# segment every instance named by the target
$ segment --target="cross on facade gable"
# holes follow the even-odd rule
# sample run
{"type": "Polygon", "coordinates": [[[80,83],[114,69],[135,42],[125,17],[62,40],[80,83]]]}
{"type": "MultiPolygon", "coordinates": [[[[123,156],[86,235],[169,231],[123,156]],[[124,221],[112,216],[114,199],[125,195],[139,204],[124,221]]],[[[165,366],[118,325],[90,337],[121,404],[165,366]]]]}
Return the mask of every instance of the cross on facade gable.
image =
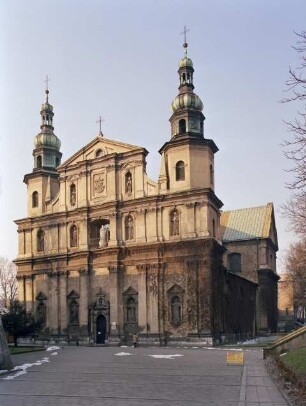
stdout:
{"type": "Polygon", "coordinates": [[[100,115],[99,118],[96,122],[97,123],[99,123],[99,135],[102,136],[103,136],[103,134],[101,128],[102,122],[106,121],[104,120],[106,119],[102,119],[100,115]]]}

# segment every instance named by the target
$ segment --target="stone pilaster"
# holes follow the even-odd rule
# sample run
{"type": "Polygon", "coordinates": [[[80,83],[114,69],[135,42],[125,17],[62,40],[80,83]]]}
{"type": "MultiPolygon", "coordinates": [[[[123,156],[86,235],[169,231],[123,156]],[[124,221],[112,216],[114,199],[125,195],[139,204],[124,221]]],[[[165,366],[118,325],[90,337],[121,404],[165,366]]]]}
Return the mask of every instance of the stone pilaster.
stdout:
{"type": "Polygon", "coordinates": [[[57,272],[52,272],[52,271],[48,273],[49,281],[48,280],[49,290],[48,296],[49,298],[48,302],[47,319],[47,325],[50,329],[51,334],[57,334],[58,332],[58,310],[57,289],[57,272]]]}
{"type": "Polygon", "coordinates": [[[23,275],[17,275],[18,289],[18,297],[20,302],[24,302],[25,304],[25,280],[23,275]]]}
{"type": "Polygon", "coordinates": [[[81,333],[85,334],[87,333],[88,319],[88,307],[89,303],[88,302],[89,292],[88,290],[89,286],[88,282],[89,274],[89,270],[88,268],[84,268],[79,271],[80,284],[79,293],[80,291],[79,308],[79,323],[81,331],[81,333]]]}
{"type": "Polygon", "coordinates": [[[115,212],[112,212],[110,215],[109,219],[110,223],[109,225],[110,231],[110,238],[108,242],[108,246],[110,247],[112,246],[116,246],[118,238],[120,239],[117,228],[119,222],[120,225],[120,220],[116,217],[121,217],[120,215],[115,212]]]}
{"type": "Polygon", "coordinates": [[[186,261],[187,285],[187,305],[188,327],[189,325],[188,331],[189,335],[194,335],[199,333],[199,329],[198,325],[199,321],[199,301],[198,303],[199,298],[198,289],[199,289],[198,282],[198,278],[197,265],[196,261],[186,261]]]}
{"type": "Polygon", "coordinates": [[[59,327],[59,331],[64,334],[67,327],[67,293],[68,295],[67,288],[67,280],[69,273],[68,271],[60,271],[59,274],[59,279],[58,283],[59,289],[58,295],[59,299],[59,321],[58,323],[59,327]]]}
{"type": "Polygon", "coordinates": [[[120,323],[119,306],[119,300],[120,302],[119,296],[121,291],[119,284],[120,272],[123,270],[118,266],[112,266],[108,268],[109,270],[109,287],[110,309],[110,325],[111,329],[110,333],[113,338],[119,337],[118,336],[119,331],[118,327],[120,323]]]}
{"type": "Polygon", "coordinates": [[[190,237],[194,237],[196,236],[195,227],[195,203],[193,202],[191,203],[187,203],[186,206],[187,211],[186,209],[187,232],[187,236],[190,237]]]}
{"type": "Polygon", "coordinates": [[[196,205],[196,228],[198,236],[209,237],[208,216],[208,203],[204,201],[196,205]]]}
{"type": "Polygon", "coordinates": [[[142,243],[142,242],[146,242],[146,210],[143,208],[139,208],[136,213],[137,213],[136,226],[136,241],[142,243]]]}
{"type": "Polygon", "coordinates": [[[147,240],[150,241],[156,241],[157,239],[157,213],[156,208],[155,208],[152,207],[147,209],[147,214],[146,218],[147,222],[147,234],[147,240]]]}
{"type": "Polygon", "coordinates": [[[147,319],[147,299],[146,278],[146,268],[144,267],[138,267],[138,301],[138,324],[142,330],[140,331],[145,334],[147,333],[148,320],[147,319]]]}
{"type": "Polygon", "coordinates": [[[26,310],[29,311],[33,311],[33,280],[32,275],[26,275],[24,276],[25,282],[25,300],[26,310]]]}

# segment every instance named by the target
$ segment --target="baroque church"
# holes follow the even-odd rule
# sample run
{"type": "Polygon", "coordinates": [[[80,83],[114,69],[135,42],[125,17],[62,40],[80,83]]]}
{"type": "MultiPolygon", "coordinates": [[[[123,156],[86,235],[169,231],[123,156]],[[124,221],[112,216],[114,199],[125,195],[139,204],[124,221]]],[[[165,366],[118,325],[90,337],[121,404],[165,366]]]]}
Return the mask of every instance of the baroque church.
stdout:
{"type": "Polygon", "coordinates": [[[132,334],[138,333],[140,343],[157,345],[182,342],[209,345],[223,341],[230,337],[251,337],[258,331],[275,331],[277,318],[277,277],[275,261],[277,248],[277,237],[272,204],[256,209],[242,209],[241,213],[221,212],[222,203],[215,193],[214,154],[219,150],[214,141],[204,136],[203,102],[194,92],[193,62],[187,55],[187,44],[184,43],[185,55],[179,62],[179,92],[172,103],[171,134],[160,149],[160,172],[157,182],[148,178],[146,171],[146,157],[148,152],[145,148],[105,138],[102,133],[65,161],[61,161],[60,140],[54,133],[54,112],[46,89],[46,100],[41,107],[41,130],[34,140],[34,169],[23,178],[27,188],[27,217],[18,221],[19,250],[17,258],[19,299],[35,314],[42,326],[40,337],[60,342],[71,341],[113,345],[130,342],[132,334]]]}

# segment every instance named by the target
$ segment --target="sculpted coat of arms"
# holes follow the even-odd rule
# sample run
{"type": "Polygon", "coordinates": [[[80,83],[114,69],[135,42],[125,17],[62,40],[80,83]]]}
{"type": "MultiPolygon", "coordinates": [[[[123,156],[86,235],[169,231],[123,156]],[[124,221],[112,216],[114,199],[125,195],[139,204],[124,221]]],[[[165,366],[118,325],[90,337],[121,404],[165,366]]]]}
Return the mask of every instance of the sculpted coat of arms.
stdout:
{"type": "Polygon", "coordinates": [[[94,194],[100,194],[104,192],[106,187],[105,180],[105,174],[97,174],[99,175],[94,175],[93,180],[94,194]]]}

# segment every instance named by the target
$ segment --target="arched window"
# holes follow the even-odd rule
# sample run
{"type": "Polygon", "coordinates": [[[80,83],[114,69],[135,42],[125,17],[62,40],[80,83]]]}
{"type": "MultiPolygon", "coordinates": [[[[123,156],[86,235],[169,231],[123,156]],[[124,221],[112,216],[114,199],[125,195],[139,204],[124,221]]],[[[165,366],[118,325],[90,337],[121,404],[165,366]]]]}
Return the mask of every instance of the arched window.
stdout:
{"type": "Polygon", "coordinates": [[[72,225],[72,227],[70,229],[70,246],[73,247],[77,247],[78,243],[78,231],[76,225],[72,225]]]}
{"type": "Polygon", "coordinates": [[[183,161],[178,161],[176,164],[176,181],[181,181],[185,180],[185,165],[183,161]]]}
{"type": "Polygon", "coordinates": [[[75,184],[71,184],[70,187],[70,203],[73,207],[76,203],[76,186],[75,184]]]}
{"type": "Polygon", "coordinates": [[[171,300],[171,321],[173,324],[177,324],[181,322],[182,320],[182,310],[181,301],[179,297],[178,296],[174,296],[171,300]]]}
{"type": "Polygon", "coordinates": [[[99,158],[97,157],[102,157],[104,154],[102,149],[98,149],[96,152],[96,157],[99,158]]]}
{"type": "Polygon", "coordinates": [[[41,168],[42,166],[42,159],[41,155],[38,155],[36,160],[36,164],[37,168],[41,168]]]}
{"type": "Polygon", "coordinates": [[[60,163],[60,160],[57,156],[56,158],[56,167],[58,167],[60,163]]]}
{"type": "Polygon", "coordinates": [[[128,215],[125,219],[125,238],[126,240],[130,240],[134,239],[134,224],[133,217],[130,215],[128,215]]]}
{"type": "Polygon", "coordinates": [[[170,214],[170,234],[171,236],[175,236],[180,234],[180,227],[179,218],[179,214],[178,210],[174,209],[170,214]]]}
{"type": "Polygon", "coordinates": [[[38,207],[38,192],[36,191],[34,191],[32,195],[32,207],[38,207]]]}
{"type": "Polygon", "coordinates": [[[37,233],[37,251],[40,252],[44,251],[44,232],[43,230],[39,230],[37,233]]]}
{"type": "Polygon", "coordinates": [[[185,119],[181,119],[180,121],[179,119],[179,134],[183,134],[186,133],[186,123],[185,119]]]}
{"type": "Polygon", "coordinates": [[[213,166],[211,163],[210,168],[210,182],[213,186],[214,182],[214,173],[213,166]]]}
{"type": "Polygon", "coordinates": [[[237,273],[237,272],[241,272],[241,254],[239,253],[232,253],[228,255],[229,265],[230,272],[237,273]]]}
{"type": "Polygon", "coordinates": [[[125,193],[130,194],[132,193],[132,176],[131,172],[128,171],[125,175],[125,193]]]}

